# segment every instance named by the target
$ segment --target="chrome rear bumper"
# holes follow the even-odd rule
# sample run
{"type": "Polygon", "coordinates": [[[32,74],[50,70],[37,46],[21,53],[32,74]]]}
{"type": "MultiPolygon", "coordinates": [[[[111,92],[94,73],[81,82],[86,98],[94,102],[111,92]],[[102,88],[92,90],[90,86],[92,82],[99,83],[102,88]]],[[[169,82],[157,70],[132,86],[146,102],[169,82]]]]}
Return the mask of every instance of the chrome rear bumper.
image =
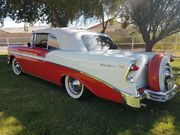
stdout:
{"type": "Polygon", "coordinates": [[[169,100],[173,97],[174,97],[177,92],[176,89],[178,88],[177,85],[173,85],[175,86],[170,90],[166,92],[156,92],[149,90],[145,90],[144,93],[146,98],[152,100],[160,102],[165,102],[169,100]]]}
{"type": "Polygon", "coordinates": [[[128,105],[132,107],[139,108],[143,105],[145,105],[141,103],[141,100],[146,99],[155,100],[153,101],[161,102],[165,102],[169,100],[175,96],[177,92],[176,89],[178,88],[177,85],[174,85],[172,89],[166,92],[155,92],[151,90],[148,89],[144,90],[145,91],[141,94],[137,96],[133,96],[123,93],[122,94],[124,100],[123,101],[128,105]]]}

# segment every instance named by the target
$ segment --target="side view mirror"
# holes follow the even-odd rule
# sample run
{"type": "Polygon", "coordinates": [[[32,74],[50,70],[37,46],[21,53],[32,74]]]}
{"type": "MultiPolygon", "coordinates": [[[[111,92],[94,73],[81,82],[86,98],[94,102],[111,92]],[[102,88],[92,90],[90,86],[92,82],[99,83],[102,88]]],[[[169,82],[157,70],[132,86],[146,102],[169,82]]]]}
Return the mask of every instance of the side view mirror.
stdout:
{"type": "Polygon", "coordinates": [[[27,43],[27,46],[30,47],[31,47],[31,43],[27,43]]]}

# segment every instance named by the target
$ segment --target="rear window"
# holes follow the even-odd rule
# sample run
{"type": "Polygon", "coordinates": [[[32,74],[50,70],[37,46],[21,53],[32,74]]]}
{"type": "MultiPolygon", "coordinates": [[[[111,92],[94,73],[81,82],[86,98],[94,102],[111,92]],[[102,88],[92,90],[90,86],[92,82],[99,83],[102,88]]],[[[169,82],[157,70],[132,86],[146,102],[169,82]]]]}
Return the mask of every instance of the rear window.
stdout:
{"type": "Polygon", "coordinates": [[[88,51],[103,50],[113,49],[117,49],[117,47],[113,42],[108,36],[96,35],[84,35],[83,34],[82,39],[88,51]]]}

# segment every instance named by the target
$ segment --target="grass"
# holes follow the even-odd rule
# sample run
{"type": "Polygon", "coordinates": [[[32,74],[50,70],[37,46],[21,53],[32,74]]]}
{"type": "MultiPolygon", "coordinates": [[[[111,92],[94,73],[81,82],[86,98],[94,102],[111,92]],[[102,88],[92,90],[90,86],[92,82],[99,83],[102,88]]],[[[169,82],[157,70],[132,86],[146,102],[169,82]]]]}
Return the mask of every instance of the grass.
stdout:
{"type": "Polygon", "coordinates": [[[175,59],[175,60],[172,64],[175,76],[176,80],[176,82],[180,87],[180,59],[175,59]]]}
{"type": "MultiPolygon", "coordinates": [[[[1,55],[0,58],[0,135],[75,135],[144,135],[157,135],[161,134],[166,135],[175,135],[180,134],[180,90],[178,93],[173,99],[166,103],[159,103],[150,101],[146,101],[148,107],[139,109],[135,109],[108,101],[97,98],[94,96],[86,101],[75,101],[69,97],[63,89],[50,83],[28,75],[18,76],[20,77],[15,76],[11,70],[11,67],[6,64],[6,56],[1,55]]],[[[176,60],[173,64],[176,73],[179,74],[180,60],[176,60]]]]}

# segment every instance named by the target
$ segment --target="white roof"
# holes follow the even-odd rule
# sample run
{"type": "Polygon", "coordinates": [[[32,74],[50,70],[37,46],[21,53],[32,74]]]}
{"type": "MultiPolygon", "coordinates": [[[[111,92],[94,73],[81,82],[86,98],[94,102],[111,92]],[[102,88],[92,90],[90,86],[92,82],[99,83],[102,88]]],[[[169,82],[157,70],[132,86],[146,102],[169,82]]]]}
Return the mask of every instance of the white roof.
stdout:
{"type": "Polygon", "coordinates": [[[64,28],[47,28],[49,29],[45,29],[32,32],[35,33],[44,33],[53,34],[57,39],[59,43],[60,47],[60,49],[64,50],[73,51],[79,51],[84,52],[82,51],[87,51],[87,50],[83,42],[81,37],[83,36],[81,35],[106,35],[104,34],[93,32],[86,30],[80,29],[64,28]]]}

